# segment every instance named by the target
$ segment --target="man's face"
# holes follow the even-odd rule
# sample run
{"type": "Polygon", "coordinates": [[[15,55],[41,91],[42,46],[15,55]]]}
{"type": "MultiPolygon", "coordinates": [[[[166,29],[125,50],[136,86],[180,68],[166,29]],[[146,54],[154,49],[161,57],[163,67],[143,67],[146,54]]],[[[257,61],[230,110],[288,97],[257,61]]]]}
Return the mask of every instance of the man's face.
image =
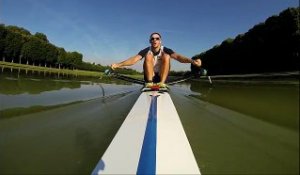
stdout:
{"type": "Polygon", "coordinates": [[[151,46],[155,48],[160,46],[161,42],[161,39],[159,35],[157,34],[153,34],[150,39],[151,46]]]}

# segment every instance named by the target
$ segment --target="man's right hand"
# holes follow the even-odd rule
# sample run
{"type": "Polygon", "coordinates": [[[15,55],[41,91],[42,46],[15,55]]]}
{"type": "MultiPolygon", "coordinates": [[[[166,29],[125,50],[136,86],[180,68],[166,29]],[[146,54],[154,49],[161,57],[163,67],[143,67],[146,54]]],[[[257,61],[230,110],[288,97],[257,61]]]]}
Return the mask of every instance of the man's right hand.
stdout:
{"type": "Polygon", "coordinates": [[[197,59],[193,60],[192,64],[198,67],[199,67],[203,64],[202,63],[200,59],[197,59]]]}

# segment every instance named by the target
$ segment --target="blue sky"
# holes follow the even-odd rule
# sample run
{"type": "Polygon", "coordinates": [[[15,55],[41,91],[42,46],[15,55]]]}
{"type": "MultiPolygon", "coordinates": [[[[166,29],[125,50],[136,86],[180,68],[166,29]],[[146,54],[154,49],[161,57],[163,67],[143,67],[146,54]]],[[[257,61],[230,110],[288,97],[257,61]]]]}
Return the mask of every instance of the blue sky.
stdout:
{"type": "MultiPolygon", "coordinates": [[[[22,27],[28,30],[33,34],[39,32],[46,34],[50,42],[69,51],[77,51],[83,54],[85,61],[99,63],[103,65],[107,65],[124,60],[131,56],[135,55],[142,49],[149,46],[148,38],[150,33],[159,31],[162,35],[163,45],[172,49],[178,53],[190,57],[207,50],[220,43],[229,37],[233,38],[238,35],[246,32],[255,25],[266,20],[269,16],[277,15],[283,10],[289,7],[298,7],[299,0],[0,0],[0,23],[7,25],[14,25],[22,27]]],[[[188,70],[190,65],[177,63],[172,60],[172,70],[188,70]]],[[[140,71],[142,66],[141,62],[132,67],[140,71]]]]}

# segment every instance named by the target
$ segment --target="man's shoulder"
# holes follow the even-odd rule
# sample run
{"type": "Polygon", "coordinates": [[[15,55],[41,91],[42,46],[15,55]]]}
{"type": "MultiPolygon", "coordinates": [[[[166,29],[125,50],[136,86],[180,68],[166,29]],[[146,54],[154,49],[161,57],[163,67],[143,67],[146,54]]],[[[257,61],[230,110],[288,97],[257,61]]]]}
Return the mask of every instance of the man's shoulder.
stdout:
{"type": "Polygon", "coordinates": [[[173,50],[170,48],[165,46],[161,46],[163,47],[163,50],[173,50]]]}
{"type": "Polygon", "coordinates": [[[150,49],[150,47],[147,47],[141,50],[139,51],[149,51],[150,49]]]}
{"type": "Polygon", "coordinates": [[[163,51],[168,54],[173,54],[175,52],[173,50],[167,47],[163,46],[163,51]]]}
{"type": "Polygon", "coordinates": [[[145,48],[139,51],[138,55],[141,55],[143,57],[146,55],[150,48],[148,47],[145,48]]]}

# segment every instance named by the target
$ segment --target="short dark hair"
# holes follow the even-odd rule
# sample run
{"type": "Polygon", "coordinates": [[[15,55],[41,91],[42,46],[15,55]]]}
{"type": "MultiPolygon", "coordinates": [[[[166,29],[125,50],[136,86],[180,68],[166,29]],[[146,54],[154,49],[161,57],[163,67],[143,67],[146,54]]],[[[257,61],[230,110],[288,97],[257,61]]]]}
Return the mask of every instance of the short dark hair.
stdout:
{"type": "Polygon", "coordinates": [[[161,37],[160,33],[156,32],[152,32],[154,33],[151,33],[150,38],[155,34],[159,35],[160,39],[161,37]]]}

